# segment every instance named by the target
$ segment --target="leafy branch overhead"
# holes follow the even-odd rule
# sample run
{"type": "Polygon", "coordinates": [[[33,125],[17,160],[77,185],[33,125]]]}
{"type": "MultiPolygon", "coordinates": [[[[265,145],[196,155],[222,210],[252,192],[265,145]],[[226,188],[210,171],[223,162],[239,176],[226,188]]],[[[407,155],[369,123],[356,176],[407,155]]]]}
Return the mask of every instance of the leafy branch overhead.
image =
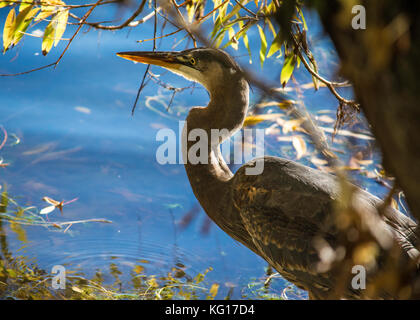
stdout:
{"type": "Polygon", "coordinates": [[[42,2],[36,1],[28,1],[24,2],[12,1],[4,1],[0,2],[0,7],[20,3],[17,15],[14,7],[9,11],[4,25],[3,34],[3,52],[5,52],[19,43],[30,26],[36,24],[41,21],[45,21],[48,17],[51,19],[45,29],[42,44],[42,52],[45,56],[50,51],[53,45],[57,46],[62,37],[67,26],[67,24],[69,9],[65,7],[65,3],[58,0],[47,0],[42,2]]]}
{"type": "Polygon", "coordinates": [[[114,25],[109,23],[86,21],[96,7],[107,5],[123,5],[120,0],[99,0],[93,3],[77,4],[68,4],[59,0],[8,0],[0,2],[0,8],[9,9],[3,28],[3,49],[4,53],[18,44],[25,36],[40,36],[28,31],[35,26],[43,31],[42,38],[42,54],[46,55],[63,40],[67,41],[67,45],[60,57],[56,62],[15,75],[31,72],[57,65],[82,26],[103,30],[117,30],[127,28],[141,28],[143,24],[150,20],[161,25],[161,35],[154,34],[154,38],[137,41],[142,42],[172,37],[181,32],[185,33],[183,39],[191,39],[197,47],[197,39],[206,46],[211,46],[223,49],[230,47],[237,51],[242,44],[249,54],[249,62],[252,64],[253,50],[258,50],[259,61],[262,69],[267,58],[283,59],[283,65],[280,74],[280,84],[284,88],[301,62],[312,76],[315,90],[319,88],[322,81],[338,100],[340,105],[358,109],[357,104],[340,96],[335,88],[341,85],[326,79],[319,75],[316,61],[310,49],[310,44],[306,36],[308,29],[300,1],[256,0],[213,0],[211,4],[204,0],[188,0],[179,4],[174,0],[140,0],[137,8],[122,24],[114,25]],[[70,24],[73,36],[69,39],[63,39],[64,32],[70,24]],[[259,39],[260,46],[250,46],[250,42],[256,38],[259,39]],[[165,33],[165,28],[170,24],[177,30],[165,33]],[[76,15],[86,9],[82,17],[76,15]],[[78,26],[75,32],[73,26],[78,26]],[[75,20],[69,23],[69,19],[75,20]]]}

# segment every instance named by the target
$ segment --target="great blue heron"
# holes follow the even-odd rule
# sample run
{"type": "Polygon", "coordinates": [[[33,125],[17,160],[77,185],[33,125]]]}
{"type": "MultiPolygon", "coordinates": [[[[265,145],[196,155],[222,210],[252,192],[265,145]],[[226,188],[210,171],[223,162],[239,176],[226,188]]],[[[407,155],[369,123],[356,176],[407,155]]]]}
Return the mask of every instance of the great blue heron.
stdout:
{"type": "MultiPolygon", "coordinates": [[[[208,163],[193,164],[187,160],[185,166],[190,183],[195,195],[208,216],[226,233],[262,257],[286,279],[309,292],[311,298],[328,298],[337,284],[337,275],[330,272],[321,272],[316,268],[320,258],[315,239],[320,236],[334,249],[337,242],[337,230],[334,224],[332,202],[339,197],[339,187],[336,177],[289,160],[266,156],[258,161],[264,161],[264,171],[258,175],[246,175],[245,168],[254,168],[257,159],[244,165],[233,175],[220,153],[219,144],[241,128],[247,113],[249,98],[249,87],[242,71],[235,61],[224,51],[210,48],[198,48],[177,52],[125,52],[117,53],[120,57],[138,62],[157,65],[165,68],[190,80],[201,83],[210,94],[210,101],[207,107],[193,107],[186,118],[186,134],[197,128],[205,130],[210,138],[212,129],[227,129],[229,133],[213,145],[208,141],[208,163]]],[[[388,234],[403,248],[402,252],[408,259],[418,257],[419,253],[416,248],[417,236],[413,231],[417,224],[398,211],[387,207],[383,216],[375,227],[379,233],[388,234]]],[[[368,211],[383,203],[378,198],[358,188],[355,199],[359,208],[368,211]]],[[[360,292],[349,287],[344,290],[343,298],[356,298],[361,296],[360,292]]],[[[186,144],[187,151],[193,144],[189,140],[186,144]]]]}

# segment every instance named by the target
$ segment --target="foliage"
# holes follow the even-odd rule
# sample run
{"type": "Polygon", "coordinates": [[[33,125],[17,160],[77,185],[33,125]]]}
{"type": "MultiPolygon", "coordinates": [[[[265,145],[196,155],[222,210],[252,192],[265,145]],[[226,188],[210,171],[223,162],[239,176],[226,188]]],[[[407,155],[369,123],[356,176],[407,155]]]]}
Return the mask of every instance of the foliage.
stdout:
{"type": "Polygon", "coordinates": [[[69,10],[65,7],[65,3],[59,0],[48,0],[44,1],[4,1],[0,2],[0,8],[6,6],[20,3],[17,16],[14,6],[9,12],[4,25],[3,34],[3,51],[5,52],[14,46],[18,44],[32,23],[32,26],[36,24],[40,21],[46,21],[47,17],[51,19],[45,29],[42,44],[42,52],[45,56],[50,51],[53,45],[57,46],[63,35],[67,25],[69,10]]]}
{"type": "MultiPolygon", "coordinates": [[[[249,42],[249,33],[257,27],[261,43],[259,54],[261,67],[267,58],[277,53],[276,59],[282,57],[282,52],[287,53],[282,73],[282,84],[285,85],[293,72],[295,63],[291,64],[290,60],[295,62],[299,59],[295,54],[287,40],[288,39],[277,26],[273,25],[272,19],[281,8],[281,2],[273,1],[269,2],[260,0],[251,1],[247,0],[214,0],[212,9],[208,6],[204,0],[192,0],[180,5],[172,4],[178,10],[183,10],[191,26],[197,26],[205,23],[209,17],[213,17],[212,29],[209,36],[212,45],[216,47],[225,48],[229,46],[238,51],[239,41],[246,47],[252,60],[252,54],[249,42]],[[206,7],[208,12],[204,15],[206,7]]],[[[46,0],[40,1],[26,0],[22,1],[14,0],[7,1],[0,1],[0,7],[9,8],[9,12],[3,26],[3,52],[9,50],[15,46],[22,40],[24,35],[32,35],[27,31],[35,26],[44,25],[42,40],[42,54],[47,55],[53,47],[58,45],[69,23],[68,20],[69,16],[75,19],[76,15],[69,13],[81,6],[69,5],[59,0],[46,0]]],[[[307,29],[305,19],[299,5],[290,20],[302,26],[303,30],[307,29]]],[[[91,26],[101,28],[99,23],[85,23],[91,26]]],[[[137,25],[132,22],[130,26],[137,25]]],[[[170,14],[169,8],[166,14],[170,14]]],[[[107,1],[112,3],[117,1],[107,1]]]]}

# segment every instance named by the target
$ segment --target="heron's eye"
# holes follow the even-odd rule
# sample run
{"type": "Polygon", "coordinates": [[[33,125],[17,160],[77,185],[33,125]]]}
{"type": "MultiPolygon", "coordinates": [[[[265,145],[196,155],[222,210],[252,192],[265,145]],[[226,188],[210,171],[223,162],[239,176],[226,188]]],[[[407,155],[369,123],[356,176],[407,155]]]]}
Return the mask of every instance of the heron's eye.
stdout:
{"type": "Polygon", "coordinates": [[[196,64],[196,60],[192,57],[190,58],[190,62],[193,66],[194,65],[196,64]]]}

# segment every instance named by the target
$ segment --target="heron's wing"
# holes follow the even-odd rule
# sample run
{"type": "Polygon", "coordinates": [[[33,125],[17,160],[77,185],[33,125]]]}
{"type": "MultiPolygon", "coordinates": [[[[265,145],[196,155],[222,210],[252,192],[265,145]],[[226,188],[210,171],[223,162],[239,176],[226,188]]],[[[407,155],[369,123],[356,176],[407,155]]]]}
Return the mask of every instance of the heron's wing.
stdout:
{"type": "MultiPolygon", "coordinates": [[[[254,166],[254,163],[247,164],[238,170],[232,181],[233,201],[240,214],[244,226],[253,240],[261,255],[275,267],[288,280],[310,291],[316,296],[325,297],[326,293],[334,287],[333,281],[334,277],[330,273],[321,273],[323,262],[319,257],[324,254],[328,255],[330,249],[335,250],[337,246],[338,232],[333,214],[332,203],[338,196],[338,183],[334,176],[310,168],[284,159],[267,157],[264,160],[264,169],[262,174],[252,176],[245,173],[246,166],[254,166]]],[[[419,252],[414,247],[417,237],[414,232],[416,225],[412,220],[395,210],[387,210],[383,219],[377,218],[375,207],[382,203],[379,199],[366,192],[358,189],[356,201],[361,213],[370,221],[371,229],[380,237],[384,239],[395,239],[412,259],[419,252]]],[[[353,295],[353,291],[349,288],[349,297],[353,295]]]]}
{"type": "Polygon", "coordinates": [[[282,159],[272,158],[264,158],[264,172],[260,175],[246,175],[243,166],[235,175],[232,186],[234,203],[240,213],[244,225],[262,256],[274,266],[286,279],[307,290],[314,294],[314,290],[323,297],[333,287],[331,276],[317,272],[320,260],[317,246],[324,244],[334,247],[335,243],[335,232],[333,221],[328,221],[332,213],[331,202],[336,193],[331,189],[331,181],[327,181],[330,177],[312,177],[313,172],[305,167],[282,159]]]}

